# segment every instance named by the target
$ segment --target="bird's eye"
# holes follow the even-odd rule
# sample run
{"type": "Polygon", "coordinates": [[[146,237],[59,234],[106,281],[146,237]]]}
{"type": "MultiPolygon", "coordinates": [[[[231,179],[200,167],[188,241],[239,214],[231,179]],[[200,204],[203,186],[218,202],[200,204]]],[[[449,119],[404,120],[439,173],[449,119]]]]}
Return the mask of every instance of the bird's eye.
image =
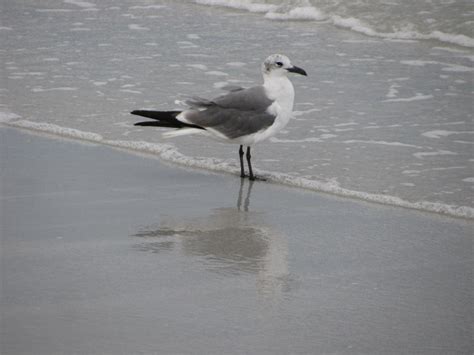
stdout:
{"type": "Polygon", "coordinates": [[[280,67],[284,66],[283,65],[283,63],[281,62],[276,62],[276,65],[280,67]]]}

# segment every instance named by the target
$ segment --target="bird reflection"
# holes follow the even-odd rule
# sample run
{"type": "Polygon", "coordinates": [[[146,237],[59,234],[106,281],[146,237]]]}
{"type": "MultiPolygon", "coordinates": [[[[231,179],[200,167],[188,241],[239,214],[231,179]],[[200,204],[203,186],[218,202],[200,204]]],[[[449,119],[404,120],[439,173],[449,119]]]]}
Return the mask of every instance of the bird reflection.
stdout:
{"type": "Polygon", "coordinates": [[[182,215],[177,218],[169,217],[163,217],[157,225],[147,227],[133,235],[139,242],[134,246],[137,250],[154,253],[164,253],[172,251],[179,251],[186,257],[193,257],[193,260],[203,264],[207,270],[228,276],[248,273],[256,275],[257,290],[261,293],[271,295],[280,294],[288,285],[288,255],[286,237],[271,228],[265,221],[265,213],[258,211],[249,212],[253,181],[245,181],[241,178],[237,199],[236,207],[224,207],[212,209],[207,217],[183,219],[182,215]]]}
{"type": "MultiPolygon", "coordinates": [[[[250,180],[249,179],[249,183],[244,203],[244,211],[248,212],[250,203],[250,196],[254,181],[250,180]]],[[[240,212],[241,209],[243,192],[244,183],[245,179],[240,179],[240,186],[238,198],[237,203],[237,208],[240,212]]]]}

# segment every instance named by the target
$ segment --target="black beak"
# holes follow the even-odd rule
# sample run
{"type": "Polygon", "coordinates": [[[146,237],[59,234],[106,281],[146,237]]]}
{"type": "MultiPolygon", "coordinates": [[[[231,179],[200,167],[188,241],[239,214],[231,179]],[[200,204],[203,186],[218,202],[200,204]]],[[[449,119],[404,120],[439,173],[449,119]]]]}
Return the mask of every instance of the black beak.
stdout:
{"type": "Polygon", "coordinates": [[[287,69],[287,71],[299,74],[306,76],[307,76],[307,73],[303,69],[296,66],[294,66],[292,67],[287,69]]]}

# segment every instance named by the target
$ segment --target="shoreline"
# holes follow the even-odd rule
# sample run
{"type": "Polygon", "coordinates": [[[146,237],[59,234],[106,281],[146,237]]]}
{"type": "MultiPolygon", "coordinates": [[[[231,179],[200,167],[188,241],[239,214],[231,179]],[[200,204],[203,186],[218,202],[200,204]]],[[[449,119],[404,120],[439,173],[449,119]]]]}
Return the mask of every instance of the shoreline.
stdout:
{"type": "MultiPolygon", "coordinates": [[[[59,126],[54,124],[29,121],[21,119],[16,121],[15,114],[12,118],[3,118],[0,122],[3,126],[35,133],[44,134],[59,138],[70,139],[74,141],[95,143],[127,151],[145,154],[156,158],[163,162],[179,166],[219,173],[234,175],[239,175],[239,168],[235,165],[230,165],[224,161],[218,162],[214,159],[184,156],[174,146],[164,143],[152,143],[141,141],[108,140],[97,134],[59,126]]],[[[282,173],[273,172],[256,169],[257,174],[265,177],[268,183],[319,193],[381,205],[401,208],[470,221],[474,220],[474,207],[451,205],[437,202],[425,201],[412,202],[394,196],[370,193],[346,189],[336,184],[301,178],[282,173]]]]}

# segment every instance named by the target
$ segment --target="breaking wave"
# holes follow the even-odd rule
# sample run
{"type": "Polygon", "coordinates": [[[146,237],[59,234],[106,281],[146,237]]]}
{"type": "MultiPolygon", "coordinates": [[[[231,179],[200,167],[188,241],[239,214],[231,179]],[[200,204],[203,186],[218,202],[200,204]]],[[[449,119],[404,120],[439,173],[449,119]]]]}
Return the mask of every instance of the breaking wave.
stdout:
{"type": "Polygon", "coordinates": [[[312,21],[329,23],[339,27],[373,37],[398,40],[436,40],[465,47],[474,47],[474,40],[471,36],[472,31],[471,27],[474,20],[473,11],[469,11],[468,2],[462,0],[449,6],[443,1],[419,0],[421,1],[380,2],[376,0],[363,0],[352,3],[342,0],[278,0],[272,1],[256,0],[193,0],[197,4],[222,7],[262,14],[266,19],[273,20],[312,21]]]}

